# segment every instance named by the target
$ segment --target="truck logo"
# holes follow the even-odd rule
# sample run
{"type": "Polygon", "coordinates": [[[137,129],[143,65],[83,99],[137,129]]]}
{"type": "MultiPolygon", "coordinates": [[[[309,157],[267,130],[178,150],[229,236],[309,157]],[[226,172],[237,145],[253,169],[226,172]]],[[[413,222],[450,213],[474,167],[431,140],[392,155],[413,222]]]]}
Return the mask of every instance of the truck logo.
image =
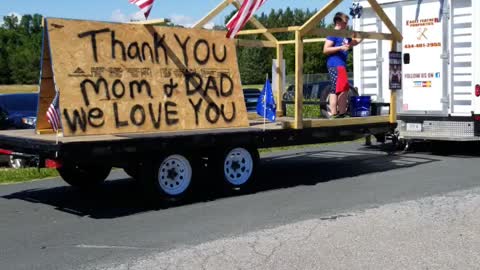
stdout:
{"type": "Polygon", "coordinates": [[[422,30],[422,28],[418,28],[417,33],[418,31],[417,39],[420,40],[422,39],[422,37],[426,40],[428,40],[427,36],[424,34],[427,32],[428,28],[424,27],[422,30]]]}

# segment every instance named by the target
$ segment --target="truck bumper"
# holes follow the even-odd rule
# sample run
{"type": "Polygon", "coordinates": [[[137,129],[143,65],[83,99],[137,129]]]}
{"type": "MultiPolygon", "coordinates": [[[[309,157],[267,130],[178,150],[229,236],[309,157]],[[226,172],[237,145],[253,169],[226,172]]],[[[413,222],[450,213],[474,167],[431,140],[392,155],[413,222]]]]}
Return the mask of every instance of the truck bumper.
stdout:
{"type": "Polygon", "coordinates": [[[444,117],[422,116],[398,116],[398,129],[400,134],[400,138],[407,139],[454,141],[480,141],[480,135],[478,131],[480,127],[480,122],[475,120],[475,116],[455,117],[444,117]]]}

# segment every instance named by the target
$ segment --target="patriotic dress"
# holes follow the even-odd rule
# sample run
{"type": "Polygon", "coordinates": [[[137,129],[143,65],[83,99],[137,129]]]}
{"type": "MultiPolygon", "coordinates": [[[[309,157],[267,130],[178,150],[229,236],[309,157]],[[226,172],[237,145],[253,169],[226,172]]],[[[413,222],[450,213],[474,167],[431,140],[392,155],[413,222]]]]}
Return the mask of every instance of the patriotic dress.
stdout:
{"type": "MultiPolygon", "coordinates": [[[[348,77],[346,68],[346,64],[348,56],[348,51],[339,51],[338,53],[332,54],[327,57],[327,66],[329,74],[331,85],[330,94],[338,94],[345,91],[348,91],[349,87],[348,77]]],[[[335,37],[331,36],[327,36],[327,40],[333,41],[333,47],[339,47],[344,45],[348,45],[352,40],[349,38],[335,37]]]]}

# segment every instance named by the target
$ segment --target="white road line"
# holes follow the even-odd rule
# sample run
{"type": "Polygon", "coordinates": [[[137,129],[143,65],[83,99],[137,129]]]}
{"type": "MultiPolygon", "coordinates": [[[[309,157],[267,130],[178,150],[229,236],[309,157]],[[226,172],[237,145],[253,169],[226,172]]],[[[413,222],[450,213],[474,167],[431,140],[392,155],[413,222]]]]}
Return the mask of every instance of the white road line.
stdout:
{"type": "Polygon", "coordinates": [[[74,247],[80,248],[99,249],[116,249],[133,250],[154,250],[154,248],[144,248],[138,247],[120,246],[101,245],[91,245],[81,244],[74,247]]]}

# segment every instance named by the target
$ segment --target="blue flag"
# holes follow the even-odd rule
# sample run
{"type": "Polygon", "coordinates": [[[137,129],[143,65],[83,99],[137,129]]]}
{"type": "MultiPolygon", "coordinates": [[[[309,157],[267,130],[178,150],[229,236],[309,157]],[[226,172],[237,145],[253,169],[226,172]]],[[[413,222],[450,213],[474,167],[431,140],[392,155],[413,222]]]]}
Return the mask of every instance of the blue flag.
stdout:
{"type": "Polygon", "coordinates": [[[257,106],[257,114],[271,121],[271,122],[275,122],[276,116],[276,106],[273,94],[271,85],[268,79],[267,79],[262,91],[258,99],[257,106]]]}

